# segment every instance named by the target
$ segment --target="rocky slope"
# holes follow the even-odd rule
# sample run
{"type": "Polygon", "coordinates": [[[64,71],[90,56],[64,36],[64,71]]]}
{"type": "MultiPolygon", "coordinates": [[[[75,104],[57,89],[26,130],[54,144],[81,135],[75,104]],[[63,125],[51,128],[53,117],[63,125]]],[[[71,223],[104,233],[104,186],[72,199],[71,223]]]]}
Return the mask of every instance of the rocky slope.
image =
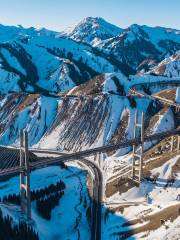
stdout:
{"type": "Polygon", "coordinates": [[[125,29],[122,33],[111,39],[103,41],[97,46],[99,48],[113,56],[120,61],[125,63],[136,71],[144,70],[148,70],[152,66],[162,60],[168,55],[174,54],[180,47],[180,30],[169,29],[158,27],[152,28],[154,27],[142,26],[135,24],[128,27],[130,28],[125,29]]]}
{"type": "Polygon", "coordinates": [[[176,53],[171,56],[166,58],[156,66],[150,71],[149,70],[148,74],[153,74],[151,73],[158,75],[170,77],[180,77],[180,51],[177,51],[176,53]]]}
{"type": "MultiPolygon", "coordinates": [[[[56,148],[69,151],[76,151],[82,149],[87,149],[91,147],[101,146],[112,142],[116,139],[121,140],[118,135],[122,134],[121,138],[132,138],[132,130],[134,118],[134,113],[137,107],[141,111],[145,111],[147,120],[161,108],[160,104],[154,103],[149,99],[129,96],[130,87],[142,85],[141,91],[154,93],[160,91],[161,87],[160,82],[161,78],[156,76],[132,77],[128,80],[124,75],[115,73],[97,76],[88,82],[80,85],[69,91],[65,97],[55,96],[46,96],[41,94],[13,93],[1,96],[0,113],[0,127],[1,125],[0,140],[0,144],[14,144],[19,142],[19,129],[24,128],[28,130],[29,134],[30,145],[38,144],[43,148],[56,148]],[[123,132],[120,131],[125,114],[127,114],[123,132]]],[[[166,78],[169,85],[165,87],[171,87],[171,79],[166,78]]]]}
{"type": "Polygon", "coordinates": [[[36,29],[21,29],[21,27],[13,28],[14,34],[11,33],[9,27],[0,28],[0,84],[0,92],[5,93],[12,91],[18,92],[23,91],[47,93],[52,92],[63,92],[68,90],[75,86],[80,84],[86,81],[100,73],[120,71],[108,58],[109,57],[94,50],[91,46],[84,45],[83,43],[78,43],[68,38],[60,36],[47,30],[44,34],[40,34],[36,29]]]}
{"type": "MultiPolygon", "coordinates": [[[[44,29],[38,30],[33,28],[13,27],[0,26],[0,144],[7,145],[19,145],[19,130],[23,128],[28,131],[30,146],[60,150],[64,152],[72,152],[118,142],[132,138],[135,112],[137,109],[145,114],[145,134],[151,134],[174,129],[180,126],[179,114],[175,109],[148,98],[143,98],[138,95],[132,96],[130,89],[134,88],[147,94],[155,94],[180,103],[179,66],[180,32],[177,30],[134,25],[124,30],[114,26],[99,18],[88,18],[80,23],[69,33],[58,33],[44,29]]],[[[132,160],[132,148],[130,147],[92,157],[99,165],[103,173],[105,202],[107,205],[103,206],[103,239],[118,239],[125,236],[132,237],[136,235],[137,239],[151,239],[162,230],[167,231],[166,239],[171,239],[172,233],[179,226],[177,194],[179,193],[179,156],[176,151],[170,153],[171,145],[171,138],[145,144],[145,166],[144,170],[148,179],[141,184],[139,189],[129,180],[119,178],[119,174],[132,160]],[[162,224],[161,219],[166,220],[166,225],[162,224]],[[174,229],[169,219],[175,223],[174,229]]],[[[67,192],[62,201],[53,213],[52,221],[46,222],[38,216],[33,204],[33,216],[35,220],[37,229],[43,240],[49,236],[57,239],[66,236],[72,239],[83,239],[89,237],[89,231],[80,231],[88,226],[88,218],[85,212],[89,199],[86,187],[86,174],[79,171],[79,166],[70,173],[71,167],[63,169],[53,167],[33,172],[34,178],[33,187],[43,187],[63,175],[67,186],[67,192]],[[60,231],[55,227],[61,223],[60,231]],[[66,225],[62,216],[66,216],[66,225]],[[73,185],[71,178],[75,179],[73,185]]],[[[2,182],[0,187],[1,195],[11,192],[13,183],[20,182],[16,177],[6,182],[2,182]]],[[[12,214],[12,209],[6,206],[4,211],[10,212],[17,222],[17,217],[12,214]]],[[[174,141],[177,147],[177,135],[174,141]]],[[[0,207],[4,210],[4,205],[0,207]]]]}
{"type": "Polygon", "coordinates": [[[127,76],[134,74],[140,71],[147,71],[162,61],[166,57],[176,53],[180,48],[180,32],[176,30],[157,27],[155,28],[145,26],[133,25],[124,30],[113,25],[100,18],[87,18],[81,22],[69,33],[59,33],[45,29],[40,29],[30,28],[26,29],[21,26],[16,27],[0,25],[0,93],[3,94],[11,91],[16,92],[22,91],[48,94],[50,92],[65,92],[83,83],[100,74],[105,73],[120,72],[127,76]]]}
{"type": "MultiPolygon", "coordinates": [[[[19,128],[26,128],[29,133],[30,145],[37,145],[43,148],[56,148],[68,151],[74,151],[107,144],[132,137],[132,131],[135,108],[145,112],[147,123],[163,106],[153,102],[149,99],[145,98],[132,97],[129,92],[132,87],[149,94],[173,87],[174,77],[178,78],[179,66],[179,53],[178,48],[180,43],[179,30],[133,25],[123,31],[99,18],[87,18],[75,27],[76,36],[82,37],[81,33],[85,33],[95,39],[94,33],[102,33],[106,32],[110,35],[99,38],[99,44],[95,47],[87,43],[86,35],[81,39],[44,29],[39,30],[32,28],[26,29],[20,26],[12,27],[0,26],[0,91],[1,95],[0,108],[0,144],[17,144],[19,140],[19,128]],[[149,71],[138,75],[128,75],[133,71],[137,71],[137,67],[144,58],[148,61],[150,57],[154,65],[153,57],[158,62],[164,56],[174,52],[174,54],[149,71]],[[164,72],[157,70],[163,66],[164,72]],[[93,31],[87,31],[86,27],[93,31]],[[61,96],[66,93],[65,97],[61,96]]],[[[121,154],[129,151],[130,149],[121,150],[121,154]]],[[[171,118],[176,118],[173,112],[171,118]]],[[[152,67],[150,63],[147,68],[152,67]]],[[[176,98],[178,99],[178,89],[176,98]]],[[[173,123],[177,121],[172,119],[173,123]]]]}

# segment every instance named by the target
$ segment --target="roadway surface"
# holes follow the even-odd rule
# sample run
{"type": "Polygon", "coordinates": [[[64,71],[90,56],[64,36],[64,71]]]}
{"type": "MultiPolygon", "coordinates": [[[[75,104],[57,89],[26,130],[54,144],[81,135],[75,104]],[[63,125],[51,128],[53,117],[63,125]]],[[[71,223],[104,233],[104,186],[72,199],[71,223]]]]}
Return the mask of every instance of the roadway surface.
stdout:
{"type": "Polygon", "coordinates": [[[156,100],[168,106],[178,108],[176,109],[180,110],[180,104],[177,103],[172,101],[158,96],[150,95],[147,94],[142,92],[137,91],[133,89],[130,89],[130,93],[133,95],[147,98],[154,100],[156,100]]]}
{"type": "Polygon", "coordinates": [[[152,81],[142,82],[136,83],[132,85],[131,86],[132,89],[141,90],[143,90],[143,87],[148,87],[146,88],[151,87],[162,87],[160,86],[164,87],[166,86],[167,88],[170,84],[171,87],[179,87],[180,85],[180,78],[163,78],[162,80],[162,78],[158,81],[152,81]]]}
{"type": "MultiPolygon", "coordinates": [[[[48,166],[53,164],[57,164],[63,162],[75,160],[98,153],[101,153],[110,151],[134,145],[138,145],[142,142],[141,141],[140,139],[131,139],[133,140],[129,140],[115,144],[111,144],[104,146],[86,150],[81,151],[64,155],[65,154],[59,153],[61,152],[45,149],[34,149],[30,148],[29,150],[30,154],[42,153],[59,155],[59,157],[49,158],[42,158],[42,160],[38,160],[30,163],[29,166],[31,170],[48,166]]],[[[180,128],[178,129],[174,129],[170,131],[155,134],[147,136],[144,137],[144,142],[147,142],[156,140],[160,140],[166,137],[169,137],[176,134],[180,134],[180,128]]],[[[22,170],[19,165],[19,164],[12,167],[10,164],[6,167],[2,169],[0,165],[0,176],[6,176],[12,174],[18,173],[22,170]]],[[[12,148],[7,148],[10,152],[12,148]]],[[[17,148],[16,151],[20,151],[17,148]]],[[[14,162],[14,159],[11,160],[14,162]]]]}
{"type": "MultiPolygon", "coordinates": [[[[88,160],[83,158],[83,157],[98,153],[110,151],[129,146],[136,145],[141,143],[140,139],[133,139],[113,145],[109,145],[87,150],[69,154],[63,154],[57,151],[53,151],[49,149],[44,150],[42,149],[29,149],[30,157],[34,159],[34,162],[30,163],[30,169],[33,170],[33,169],[45,167],[50,165],[78,159],[90,169],[90,171],[95,176],[92,176],[93,182],[92,212],[91,217],[92,222],[91,227],[91,240],[101,240],[101,216],[102,190],[103,184],[102,174],[100,170],[96,164],[88,160]],[[55,158],[47,158],[40,161],[35,157],[34,153],[43,153],[59,155],[59,157],[55,158]]],[[[1,151],[1,157],[7,161],[1,161],[0,168],[0,177],[7,176],[7,175],[16,174],[23,170],[19,165],[19,149],[9,147],[7,148],[1,147],[3,151],[1,151]],[[11,163],[11,158],[7,157],[6,152],[11,152],[13,165],[13,167],[11,163]]],[[[145,136],[144,140],[145,142],[149,141],[158,140],[176,134],[180,134],[180,129],[176,129],[178,130],[173,130],[168,132],[155,134],[149,136],[145,136]]],[[[140,94],[147,97],[161,101],[170,106],[174,106],[180,108],[174,103],[170,102],[165,99],[162,99],[144,94],[138,92],[133,89],[129,90],[136,95],[140,94]]],[[[161,81],[159,84],[173,84],[176,86],[180,85],[179,78],[178,80],[170,81],[169,83],[161,81]]],[[[134,84],[133,88],[138,88],[142,83],[138,84],[134,84]]],[[[56,97],[69,97],[69,98],[78,96],[53,96],[56,97]]],[[[153,84],[157,84],[157,82],[153,84]]],[[[149,83],[146,84],[149,85],[149,83]]]]}
{"type": "Polygon", "coordinates": [[[94,163],[86,159],[82,158],[81,159],[77,161],[79,161],[83,163],[92,171],[94,175],[93,182],[93,187],[92,208],[93,210],[91,214],[91,221],[92,219],[91,226],[91,240],[100,240],[101,238],[101,219],[102,205],[101,207],[102,199],[102,192],[103,184],[102,182],[103,180],[101,171],[98,166],[94,163]]]}
{"type": "MultiPolygon", "coordinates": [[[[96,164],[82,157],[86,156],[91,155],[95,153],[103,152],[116,149],[118,148],[140,143],[140,140],[134,139],[114,145],[110,145],[102,147],[87,150],[69,154],[63,154],[57,151],[47,150],[43,150],[31,149],[31,153],[41,153],[54,154],[59,155],[59,157],[46,159],[46,160],[39,161],[31,163],[30,166],[31,170],[34,169],[48,166],[54,164],[75,160],[77,159],[88,167],[90,171],[95,176],[91,176],[93,180],[93,189],[92,204],[91,221],[92,219],[91,226],[91,240],[101,240],[101,215],[102,207],[101,209],[102,197],[102,191],[103,185],[102,180],[103,182],[102,175],[100,169],[96,165],[96,164]]],[[[145,141],[151,141],[156,140],[176,134],[180,134],[180,129],[174,130],[164,133],[156,134],[145,137],[145,141]]],[[[18,166],[19,167],[10,168],[8,169],[9,164],[6,169],[0,172],[0,176],[5,176],[19,173],[22,169],[18,166]]],[[[12,150],[11,148],[7,148],[7,152],[12,150]]],[[[13,148],[13,153],[20,150],[14,150],[13,148]]]]}
{"type": "MultiPolygon", "coordinates": [[[[135,144],[137,145],[141,143],[140,139],[133,139],[113,145],[109,145],[92,149],[82,151],[74,153],[68,154],[64,154],[57,151],[47,150],[34,149],[30,149],[30,154],[36,153],[40,153],[53,154],[59,155],[59,157],[53,158],[49,158],[41,161],[37,161],[30,163],[30,169],[32,170],[38,168],[46,167],[50,165],[64,162],[69,161],[77,160],[85,164],[93,173],[93,195],[92,199],[93,209],[91,216],[92,221],[91,230],[91,240],[101,240],[101,214],[102,192],[102,186],[103,188],[102,179],[102,175],[100,169],[93,162],[83,158],[83,157],[91,155],[97,153],[105,152],[117,149],[135,144]]],[[[180,129],[176,129],[168,132],[155,134],[149,136],[145,136],[144,140],[149,141],[158,140],[176,134],[180,134],[180,129]]],[[[19,166],[15,166],[17,167],[1,170],[0,172],[0,176],[6,176],[10,174],[16,174],[23,170],[19,166]]],[[[12,151],[12,148],[7,148],[7,151],[12,151]]],[[[18,151],[18,149],[15,150],[18,151]]]]}
{"type": "MultiPolygon", "coordinates": [[[[78,161],[82,163],[90,170],[89,172],[93,181],[93,185],[92,200],[91,205],[92,203],[91,214],[91,240],[100,240],[101,238],[101,213],[102,193],[102,175],[101,171],[96,164],[84,158],[80,158],[78,161]]],[[[6,161],[2,161],[3,164],[7,161],[8,164],[4,165],[7,167],[7,169],[6,175],[18,174],[21,169],[16,167],[12,169],[11,168],[8,169],[10,166],[10,162],[8,158],[8,152],[11,152],[11,156],[15,159],[14,162],[19,165],[19,163],[17,160],[19,157],[19,150],[17,149],[11,148],[13,147],[5,148],[3,147],[1,151],[2,154],[0,156],[6,161]]],[[[65,158],[66,154],[62,153],[56,152],[56,155],[64,156],[65,158]]],[[[34,154],[30,153],[30,157],[33,157],[34,162],[35,161],[39,158],[34,158],[34,154]]],[[[60,163],[65,162],[69,160],[66,159],[62,159],[60,163]]],[[[0,177],[6,176],[4,175],[6,174],[2,174],[2,171],[0,171],[0,177]]],[[[51,160],[51,158],[48,159],[51,160]]]]}

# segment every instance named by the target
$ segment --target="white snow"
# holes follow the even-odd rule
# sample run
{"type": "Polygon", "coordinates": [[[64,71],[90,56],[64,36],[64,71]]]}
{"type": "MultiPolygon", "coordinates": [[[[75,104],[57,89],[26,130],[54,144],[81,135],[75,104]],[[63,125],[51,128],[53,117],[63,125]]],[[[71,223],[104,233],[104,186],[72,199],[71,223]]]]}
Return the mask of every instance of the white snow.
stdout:
{"type": "MultiPolygon", "coordinates": [[[[69,166],[68,169],[62,169],[59,167],[54,166],[34,171],[31,174],[31,189],[36,190],[41,188],[46,187],[51,184],[55,183],[61,179],[65,183],[66,187],[64,196],[60,200],[59,204],[52,212],[52,216],[50,221],[45,220],[38,215],[36,210],[35,203],[32,203],[32,219],[33,219],[35,228],[38,232],[40,236],[40,240],[47,240],[61,239],[65,237],[70,240],[74,240],[78,239],[78,234],[80,234],[81,239],[89,239],[90,231],[89,225],[87,221],[86,214],[86,210],[83,205],[86,197],[87,203],[89,206],[89,199],[86,184],[86,173],[77,167],[69,166]],[[76,230],[76,221],[79,221],[79,223],[76,230]]],[[[4,182],[0,182],[0,196],[2,197],[8,195],[8,194],[19,193],[19,177],[14,177],[9,180],[4,182]]],[[[14,208],[11,213],[14,219],[19,209],[14,208]]],[[[6,213],[7,211],[9,215],[11,207],[7,207],[6,213]]],[[[0,205],[4,213],[5,208],[0,205]]]]}
{"type": "Polygon", "coordinates": [[[84,19],[73,28],[65,30],[65,34],[73,39],[77,41],[83,41],[93,45],[94,46],[95,46],[103,40],[116,36],[123,31],[122,29],[116,26],[105,21],[104,19],[96,17],[97,18],[90,17],[88,17],[84,19]]]}

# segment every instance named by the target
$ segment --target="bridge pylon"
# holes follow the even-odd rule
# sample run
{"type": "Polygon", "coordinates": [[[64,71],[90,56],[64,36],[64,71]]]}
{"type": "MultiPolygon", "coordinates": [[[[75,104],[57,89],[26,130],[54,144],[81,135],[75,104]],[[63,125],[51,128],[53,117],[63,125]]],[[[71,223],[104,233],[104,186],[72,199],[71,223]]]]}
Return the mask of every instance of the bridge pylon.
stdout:
{"type": "Polygon", "coordinates": [[[30,181],[30,172],[29,165],[28,146],[28,135],[27,131],[20,130],[20,195],[21,209],[22,213],[26,215],[27,216],[27,220],[31,220],[31,200],[30,181]]]}
{"type": "Polygon", "coordinates": [[[140,183],[142,179],[143,175],[143,161],[144,143],[144,113],[139,114],[139,113],[136,109],[135,115],[134,130],[133,134],[133,138],[138,140],[140,135],[140,144],[138,144],[135,142],[133,146],[133,150],[132,167],[132,172],[131,177],[133,181],[140,183]]]}
{"type": "Polygon", "coordinates": [[[180,136],[178,134],[178,136],[177,139],[178,137],[177,142],[177,151],[180,151],[180,136]]]}
{"type": "Polygon", "coordinates": [[[180,149],[180,136],[178,135],[176,136],[172,136],[171,139],[171,152],[175,151],[179,151],[180,149]]]}

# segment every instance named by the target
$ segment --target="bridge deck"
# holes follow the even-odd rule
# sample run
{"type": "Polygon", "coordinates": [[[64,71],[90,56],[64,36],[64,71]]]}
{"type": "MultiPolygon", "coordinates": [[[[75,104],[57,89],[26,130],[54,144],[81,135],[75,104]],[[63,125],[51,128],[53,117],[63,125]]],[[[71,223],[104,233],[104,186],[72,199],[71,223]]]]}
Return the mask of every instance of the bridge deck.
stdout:
{"type": "MultiPolygon", "coordinates": [[[[112,144],[96,148],[86,150],[68,154],[63,154],[57,151],[48,150],[36,149],[30,149],[30,168],[32,169],[39,168],[50,165],[60,163],[66,161],[70,161],[78,159],[82,157],[88,156],[92,155],[96,153],[106,152],[110,151],[140,143],[140,139],[131,139],[133,140],[129,140],[116,144],[112,144]],[[39,158],[34,154],[39,152],[49,154],[53,154],[60,155],[62,156],[51,158],[47,157],[39,158]]],[[[0,147],[0,176],[6,176],[8,175],[17,173],[21,171],[19,161],[19,150],[17,149],[2,147],[0,147]]],[[[166,137],[168,137],[176,134],[180,134],[180,127],[179,129],[175,129],[167,132],[159,133],[147,136],[144,137],[145,142],[155,140],[160,140],[166,137]]]]}

